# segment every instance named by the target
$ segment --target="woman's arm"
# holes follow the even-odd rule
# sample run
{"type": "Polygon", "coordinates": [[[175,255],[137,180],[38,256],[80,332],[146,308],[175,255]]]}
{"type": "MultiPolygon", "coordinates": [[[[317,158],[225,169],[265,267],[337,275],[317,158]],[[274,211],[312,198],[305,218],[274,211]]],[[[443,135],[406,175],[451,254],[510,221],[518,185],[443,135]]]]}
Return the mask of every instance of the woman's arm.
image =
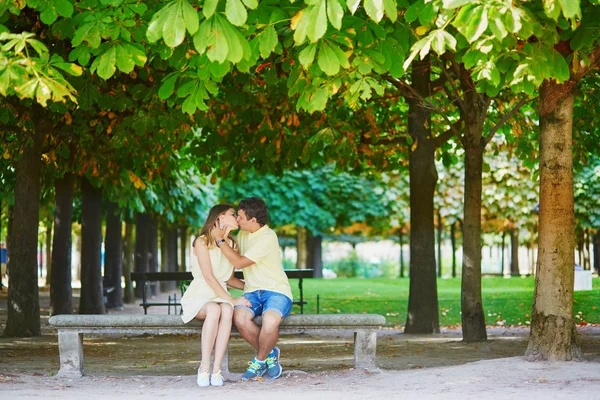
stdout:
{"type": "Polygon", "coordinates": [[[198,259],[198,262],[204,279],[217,295],[223,299],[233,303],[234,299],[221,285],[215,277],[213,273],[212,266],[208,249],[204,241],[201,239],[196,241],[194,248],[194,253],[198,259]]]}

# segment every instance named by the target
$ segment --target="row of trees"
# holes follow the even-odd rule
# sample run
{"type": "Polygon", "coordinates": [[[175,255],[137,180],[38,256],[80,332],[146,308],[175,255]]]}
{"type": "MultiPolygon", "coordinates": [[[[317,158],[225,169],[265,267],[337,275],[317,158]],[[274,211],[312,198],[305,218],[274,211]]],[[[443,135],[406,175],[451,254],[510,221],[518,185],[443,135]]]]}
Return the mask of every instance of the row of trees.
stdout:
{"type": "MultiPolygon", "coordinates": [[[[439,328],[435,274],[434,232],[435,154],[451,159],[457,144],[465,150],[462,304],[463,334],[466,341],[486,340],[481,294],[481,216],[483,153],[493,137],[539,93],[534,121],[539,121],[539,131],[513,133],[513,148],[525,159],[536,158],[536,134],[540,139],[540,222],[539,261],[529,354],[533,357],[566,359],[576,355],[571,308],[574,236],[572,162],[572,130],[575,87],[584,87],[586,75],[595,68],[600,52],[598,45],[597,8],[592,2],[489,3],[459,0],[425,2],[312,0],[304,2],[207,1],[200,3],[178,0],[137,3],[132,1],[78,2],[52,0],[48,2],[8,2],[9,17],[4,27],[14,33],[2,33],[2,95],[10,96],[1,116],[7,128],[8,156],[16,167],[14,226],[22,227],[12,237],[11,271],[31,271],[37,215],[22,210],[38,209],[39,180],[44,146],[54,146],[58,173],[73,172],[111,186],[125,180],[140,188],[164,173],[165,167],[191,136],[190,152],[202,173],[242,171],[253,165],[259,173],[335,161],[337,169],[397,169],[408,162],[410,181],[410,290],[407,332],[436,332],[439,328]],[[66,135],[57,135],[52,126],[68,127],[66,135]],[[561,284],[559,297],[554,294],[557,279],[561,284]],[[65,79],[62,72],[80,77],[65,79]],[[33,38],[42,36],[47,45],[33,38]]],[[[32,286],[31,272],[15,276],[19,283],[9,296],[9,323],[18,312],[34,316],[35,304],[17,304],[32,286]]],[[[584,141],[576,142],[575,155],[586,155],[584,141]]]]}

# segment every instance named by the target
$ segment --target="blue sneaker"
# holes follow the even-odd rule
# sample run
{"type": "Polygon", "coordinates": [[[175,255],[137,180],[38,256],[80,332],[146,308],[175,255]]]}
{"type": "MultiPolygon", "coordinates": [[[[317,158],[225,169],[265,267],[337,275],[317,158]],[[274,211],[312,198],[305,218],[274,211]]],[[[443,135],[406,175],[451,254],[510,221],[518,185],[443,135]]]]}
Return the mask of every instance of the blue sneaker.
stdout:
{"type": "Polygon", "coordinates": [[[280,376],[282,372],[282,368],[279,362],[280,354],[280,349],[275,346],[269,355],[268,355],[266,359],[267,371],[270,379],[275,379],[280,376]]]}
{"type": "Polygon", "coordinates": [[[255,380],[260,380],[264,374],[267,370],[266,362],[258,362],[255,357],[251,362],[248,363],[249,366],[245,373],[242,376],[242,381],[255,380]]]}

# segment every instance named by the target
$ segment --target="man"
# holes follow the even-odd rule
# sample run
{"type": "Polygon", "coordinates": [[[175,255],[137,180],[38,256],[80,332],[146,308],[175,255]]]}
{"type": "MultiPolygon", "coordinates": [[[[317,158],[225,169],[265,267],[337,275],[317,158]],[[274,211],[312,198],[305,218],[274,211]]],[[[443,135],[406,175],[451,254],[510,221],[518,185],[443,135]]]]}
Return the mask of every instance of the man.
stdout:
{"type": "MultiPolygon", "coordinates": [[[[242,377],[243,381],[260,379],[266,372],[271,379],[277,379],[283,371],[279,363],[280,351],[276,346],[279,336],[279,326],[283,319],[290,314],[292,307],[292,291],[283,267],[277,235],[268,225],[268,214],[265,202],[257,196],[240,201],[237,219],[240,229],[237,239],[239,247],[239,253],[230,247],[225,240],[218,240],[217,244],[225,256],[237,270],[242,268],[245,282],[244,297],[250,301],[252,307],[236,306],[234,312],[234,321],[242,337],[257,350],[257,354],[242,377]],[[262,314],[262,328],[255,324],[253,319],[262,314]]],[[[225,238],[231,229],[225,229],[225,238]]]]}

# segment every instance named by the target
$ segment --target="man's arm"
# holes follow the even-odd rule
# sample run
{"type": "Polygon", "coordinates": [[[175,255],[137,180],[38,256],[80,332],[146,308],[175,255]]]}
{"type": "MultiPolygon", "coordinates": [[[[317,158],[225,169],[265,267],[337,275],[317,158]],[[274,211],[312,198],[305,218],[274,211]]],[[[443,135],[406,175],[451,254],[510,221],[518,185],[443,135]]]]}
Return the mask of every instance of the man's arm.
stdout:
{"type": "Polygon", "coordinates": [[[223,254],[232,264],[236,269],[242,269],[250,266],[255,264],[255,262],[251,260],[244,256],[241,256],[238,252],[231,248],[227,242],[228,241],[224,241],[219,247],[223,254]]]}

